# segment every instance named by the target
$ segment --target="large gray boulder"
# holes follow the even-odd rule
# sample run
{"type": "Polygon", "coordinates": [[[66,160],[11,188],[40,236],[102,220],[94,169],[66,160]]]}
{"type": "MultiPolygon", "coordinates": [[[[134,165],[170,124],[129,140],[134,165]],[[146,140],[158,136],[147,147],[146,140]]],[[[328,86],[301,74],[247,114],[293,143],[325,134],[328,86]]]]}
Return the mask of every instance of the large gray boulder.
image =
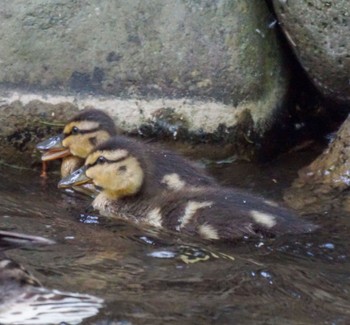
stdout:
{"type": "Polygon", "coordinates": [[[299,61],[313,82],[324,95],[329,98],[350,105],[350,0],[327,1],[323,0],[273,0],[275,10],[284,32],[299,61]]]}
{"type": "Polygon", "coordinates": [[[212,0],[191,1],[137,0],[124,1],[94,0],[83,1],[78,0],[38,1],[16,0],[3,2],[0,9],[0,82],[3,107],[10,107],[19,102],[25,115],[28,106],[33,100],[50,106],[68,102],[78,109],[88,106],[106,109],[126,131],[138,129],[145,135],[157,135],[159,131],[174,138],[208,142],[227,141],[231,151],[254,153],[256,139],[260,139],[276,120],[275,112],[281,113],[286,96],[288,77],[276,36],[276,30],[268,27],[270,15],[263,0],[244,1],[212,0]]]}

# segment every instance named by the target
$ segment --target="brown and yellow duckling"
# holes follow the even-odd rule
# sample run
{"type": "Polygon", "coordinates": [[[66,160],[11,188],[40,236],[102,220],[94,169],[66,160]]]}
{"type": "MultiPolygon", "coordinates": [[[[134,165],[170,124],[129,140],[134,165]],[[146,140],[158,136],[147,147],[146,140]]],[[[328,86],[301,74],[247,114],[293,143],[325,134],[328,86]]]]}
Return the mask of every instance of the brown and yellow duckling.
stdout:
{"type": "MultiPolygon", "coordinates": [[[[102,190],[93,201],[93,207],[99,211],[103,216],[122,218],[137,223],[181,232],[190,235],[197,235],[208,240],[232,240],[246,236],[272,236],[289,233],[303,233],[313,231],[316,227],[304,221],[291,211],[258,197],[233,189],[223,188],[218,186],[208,187],[190,187],[178,185],[179,189],[175,191],[160,191],[161,183],[168,180],[158,176],[169,174],[171,170],[175,170],[165,157],[158,156],[157,160],[152,160],[154,154],[150,148],[146,147],[142,150],[136,147],[133,141],[123,137],[114,137],[96,148],[87,158],[84,167],[59,182],[59,188],[91,182],[102,190]]],[[[181,179],[187,180],[186,175],[186,170],[177,165],[177,171],[174,184],[178,184],[181,179]]]]}
{"type": "Polygon", "coordinates": [[[19,264],[6,256],[3,251],[14,248],[31,245],[47,245],[55,243],[45,238],[12,232],[0,231],[0,324],[24,324],[43,325],[64,323],[75,324],[79,324],[85,318],[95,315],[102,306],[102,299],[92,296],[84,294],[57,291],[44,288],[39,281],[32,274],[19,264]]]}
{"type": "Polygon", "coordinates": [[[45,140],[37,145],[37,149],[43,152],[42,161],[45,162],[62,158],[61,173],[63,178],[82,166],[87,155],[98,145],[118,133],[118,131],[113,121],[109,115],[102,111],[97,109],[84,109],[67,123],[64,128],[63,133],[45,140]]]}
{"type": "MultiPolygon", "coordinates": [[[[64,128],[62,135],[48,139],[37,146],[38,149],[45,152],[42,157],[43,161],[51,160],[69,156],[70,159],[76,159],[72,162],[63,160],[61,172],[62,177],[65,177],[83,165],[84,160],[95,147],[118,133],[113,121],[107,114],[102,111],[94,109],[88,109],[80,113],[69,121],[64,128]]],[[[195,187],[215,184],[215,181],[210,177],[200,168],[188,160],[173,152],[136,140],[128,140],[129,149],[136,152],[140,151],[147,152],[148,159],[151,161],[157,161],[157,168],[151,171],[156,179],[163,189],[177,190],[186,186],[195,186],[195,187]]],[[[121,142],[126,137],[120,136],[121,142]]]]}

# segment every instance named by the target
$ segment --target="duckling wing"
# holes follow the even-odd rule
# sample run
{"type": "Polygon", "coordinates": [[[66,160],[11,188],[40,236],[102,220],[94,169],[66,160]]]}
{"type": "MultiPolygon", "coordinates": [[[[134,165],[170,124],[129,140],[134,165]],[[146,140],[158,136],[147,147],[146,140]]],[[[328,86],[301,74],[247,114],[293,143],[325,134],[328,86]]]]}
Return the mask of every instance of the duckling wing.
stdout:
{"type": "Polygon", "coordinates": [[[158,203],[163,206],[159,211],[159,215],[162,219],[162,226],[172,230],[176,230],[182,232],[192,235],[200,235],[202,238],[212,240],[232,240],[248,236],[272,236],[290,233],[307,233],[317,228],[315,226],[301,219],[292,211],[259,197],[233,189],[217,188],[203,188],[195,190],[187,190],[169,195],[165,198],[161,198],[162,202],[158,203]]]}
{"type": "Polygon", "coordinates": [[[99,298],[89,295],[76,293],[62,292],[55,290],[50,290],[43,288],[27,287],[21,291],[16,296],[0,305],[0,324],[9,325],[45,325],[65,323],[72,324],[79,324],[83,319],[96,315],[102,306],[103,300],[99,298]]]}

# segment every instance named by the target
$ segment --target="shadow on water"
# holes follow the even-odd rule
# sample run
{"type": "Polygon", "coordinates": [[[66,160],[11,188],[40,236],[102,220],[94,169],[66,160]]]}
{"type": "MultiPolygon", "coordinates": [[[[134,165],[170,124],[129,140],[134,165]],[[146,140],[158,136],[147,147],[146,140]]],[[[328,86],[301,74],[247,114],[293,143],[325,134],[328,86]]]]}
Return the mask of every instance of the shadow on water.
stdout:
{"type": "MultiPolygon", "coordinates": [[[[291,236],[267,240],[245,241],[215,245],[138,228],[120,221],[107,221],[86,211],[90,200],[79,195],[60,191],[56,187],[59,176],[52,174],[46,182],[39,178],[39,172],[22,171],[1,167],[0,194],[0,219],[2,228],[53,238],[59,244],[45,248],[19,249],[11,251],[9,255],[29,268],[47,287],[88,293],[104,298],[107,304],[99,315],[87,320],[83,324],[277,324],[350,324],[350,318],[350,269],[349,260],[350,242],[348,234],[349,216],[335,211],[320,215],[304,216],[322,226],[317,233],[301,236],[291,236]]],[[[210,171],[226,186],[238,186],[253,192],[258,192],[271,199],[280,199],[283,191],[296,175],[296,170],[310,158],[297,154],[264,166],[234,163],[209,167],[210,171]]]]}

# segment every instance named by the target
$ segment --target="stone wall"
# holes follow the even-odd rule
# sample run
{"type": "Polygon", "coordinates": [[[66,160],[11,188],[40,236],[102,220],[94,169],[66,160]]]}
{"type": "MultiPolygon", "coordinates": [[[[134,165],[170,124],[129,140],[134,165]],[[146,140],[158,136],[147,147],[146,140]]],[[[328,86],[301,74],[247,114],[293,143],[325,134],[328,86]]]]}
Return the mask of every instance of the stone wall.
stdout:
{"type": "Polygon", "coordinates": [[[285,67],[276,35],[276,29],[269,27],[271,16],[263,0],[226,0],[183,0],[175,1],[153,0],[148,1],[68,0],[51,1],[45,0],[16,0],[5,2],[0,9],[0,71],[1,105],[0,116],[2,123],[6,122],[6,130],[0,129],[0,139],[4,143],[11,133],[34,127],[25,116],[33,116],[33,102],[40,106],[41,119],[49,117],[54,106],[67,104],[75,109],[91,106],[107,110],[126,132],[138,129],[145,135],[157,136],[157,130],[162,127],[169,138],[184,141],[189,139],[207,142],[224,140],[235,144],[246,138],[250,144],[250,152],[254,152],[254,142],[263,136],[283,110],[289,73],[285,67]],[[28,123],[17,125],[6,118],[9,111],[28,123]]]}

